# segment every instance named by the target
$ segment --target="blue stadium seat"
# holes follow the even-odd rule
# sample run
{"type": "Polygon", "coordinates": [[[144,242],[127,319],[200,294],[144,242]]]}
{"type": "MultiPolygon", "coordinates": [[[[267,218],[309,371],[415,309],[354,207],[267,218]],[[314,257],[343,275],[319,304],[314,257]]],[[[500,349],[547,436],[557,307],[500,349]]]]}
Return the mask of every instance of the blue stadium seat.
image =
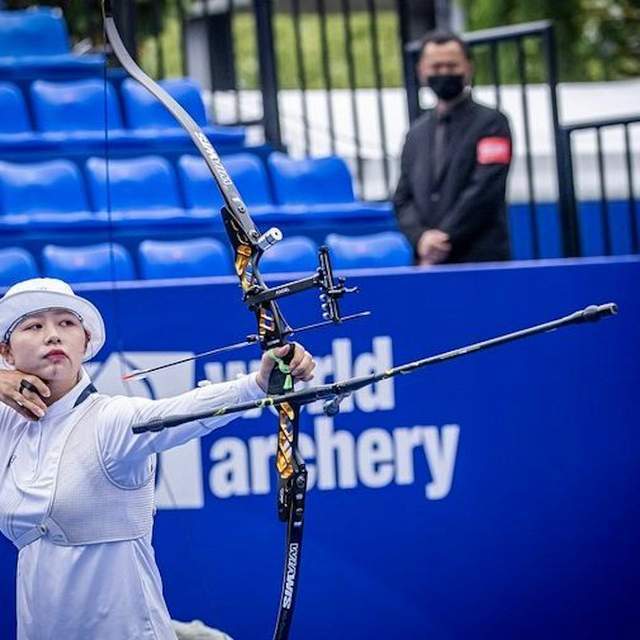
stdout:
{"type": "Polygon", "coordinates": [[[77,55],[70,52],[68,34],[62,12],[59,8],[31,8],[24,11],[0,11],[0,74],[5,79],[13,79],[17,81],[47,77],[61,79],[69,79],[88,76],[98,77],[103,69],[104,58],[102,54],[77,55]]]}
{"type": "Polygon", "coordinates": [[[367,236],[351,237],[334,234],[327,236],[326,243],[330,250],[334,267],[338,269],[361,268],[371,268],[405,266],[411,265],[413,261],[413,253],[411,247],[402,233],[390,231],[367,236]]]}
{"type": "Polygon", "coordinates": [[[0,286],[10,286],[22,280],[39,276],[38,271],[35,261],[30,253],[20,248],[8,248],[4,249],[0,249],[0,286]]]}
{"type": "Polygon", "coordinates": [[[117,244],[104,243],[82,247],[65,247],[53,245],[45,246],[42,253],[42,262],[45,276],[59,278],[71,283],[108,281],[117,280],[131,280],[135,278],[133,263],[131,257],[125,248],[117,244]]]}
{"type": "MultiPolygon", "coordinates": [[[[121,91],[126,125],[141,135],[153,135],[157,135],[157,129],[164,130],[162,136],[183,137],[187,135],[174,118],[162,104],[136,81],[129,78],[122,83],[121,91]],[[175,130],[171,135],[168,130],[175,130]]],[[[186,79],[169,79],[161,81],[160,85],[186,110],[214,144],[228,144],[243,145],[245,138],[245,130],[241,127],[226,127],[208,126],[205,107],[198,84],[194,80],[186,79]]]]}
{"type": "Polygon", "coordinates": [[[269,156],[267,161],[276,202],[282,215],[302,215],[312,216],[317,221],[331,222],[354,221],[358,219],[376,224],[388,224],[394,222],[391,202],[362,202],[355,198],[349,169],[343,160],[336,156],[321,158],[293,159],[280,152],[274,152],[269,156]]]}
{"type": "Polygon", "coordinates": [[[219,191],[215,185],[210,171],[204,161],[200,156],[185,155],[180,158],[177,164],[178,174],[184,196],[186,207],[190,209],[206,210],[216,212],[222,207],[223,201],[219,191]]]}
{"type": "MultiPolygon", "coordinates": [[[[266,171],[262,162],[256,156],[249,154],[237,154],[224,157],[223,161],[226,169],[246,204],[252,208],[251,213],[259,213],[273,210],[273,202],[270,191],[266,171]]],[[[210,171],[201,157],[188,155],[180,158],[178,164],[178,171],[184,194],[186,204],[189,209],[202,209],[217,211],[223,206],[223,200],[213,181],[210,171]]]]}
{"type": "Polygon", "coordinates": [[[62,224],[99,223],[93,214],[88,211],[87,200],[83,182],[77,167],[71,162],[64,160],[54,160],[46,162],[29,164],[16,164],[0,162],[0,212],[3,216],[18,215],[26,216],[31,224],[58,223],[62,224]]]}
{"type": "Polygon", "coordinates": [[[320,158],[293,159],[280,152],[274,152],[268,157],[268,162],[275,194],[275,199],[278,204],[323,204],[352,202],[355,200],[350,172],[344,161],[336,156],[320,158]]]}
{"type": "Polygon", "coordinates": [[[19,134],[30,133],[32,130],[24,98],[19,88],[12,83],[0,82],[0,113],[5,115],[0,120],[0,134],[19,134]],[[6,116],[10,113],[10,117],[6,116]]]}
{"type": "MultiPolygon", "coordinates": [[[[121,88],[125,117],[128,128],[139,129],[175,128],[179,126],[176,120],[160,102],[139,83],[128,77],[122,84],[121,88]]],[[[192,79],[168,79],[160,82],[161,86],[188,112],[198,125],[202,127],[207,125],[206,113],[199,87],[192,79]]]]}
{"type": "MultiPolygon", "coordinates": [[[[105,83],[97,78],[67,82],[48,82],[39,80],[32,83],[30,91],[36,126],[41,132],[72,133],[74,137],[84,138],[87,132],[95,132],[104,140],[105,118],[105,83]]],[[[109,128],[118,130],[123,127],[115,92],[111,84],[107,83],[106,94],[109,128]]],[[[108,134],[113,138],[113,131],[108,134]]]]}
{"type": "Polygon", "coordinates": [[[225,275],[232,274],[232,266],[228,250],[220,241],[210,238],[171,242],[147,240],[142,242],[139,247],[139,257],[140,271],[143,278],[148,279],[192,277],[225,275]]]}
{"type": "Polygon", "coordinates": [[[107,164],[103,158],[90,158],[86,164],[86,172],[90,196],[94,209],[103,213],[108,212],[112,221],[119,224],[136,223],[147,221],[157,223],[165,222],[188,221],[189,219],[181,205],[175,173],[169,162],[164,158],[157,156],[145,156],[131,159],[111,159],[108,166],[109,172],[107,176],[107,164]]]}
{"type": "Polygon", "coordinates": [[[68,53],[69,48],[68,36],[61,9],[34,8],[24,11],[0,11],[0,57],[41,56],[49,56],[68,53]]]}
{"type": "Polygon", "coordinates": [[[265,252],[260,261],[260,270],[265,273],[295,272],[293,271],[307,272],[315,270],[318,265],[318,246],[311,239],[301,236],[296,236],[282,240],[265,252]]]}

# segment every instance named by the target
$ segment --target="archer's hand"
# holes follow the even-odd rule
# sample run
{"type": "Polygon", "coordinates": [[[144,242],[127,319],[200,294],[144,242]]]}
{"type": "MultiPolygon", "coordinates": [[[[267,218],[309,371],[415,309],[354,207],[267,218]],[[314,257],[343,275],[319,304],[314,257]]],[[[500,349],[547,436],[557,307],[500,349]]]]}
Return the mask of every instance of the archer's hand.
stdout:
{"type": "Polygon", "coordinates": [[[444,261],[450,253],[451,249],[450,239],[448,234],[438,229],[430,229],[422,233],[417,245],[417,250],[420,265],[431,265],[440,263],[444,261]]]}
{"type": "Polygon", "coordinates": [[[310,381],[313,377],[313,370],[316,365],[311,356],[299,343],[292,343],[268,351],[263,354],[256,380],[261,389],[267,394],[270,375],[277,361],[270,355],[270,351],[278,358],[282,358],[287,354],[291,348],[295,348],[292,360],[288,365],[294,381],[310,381]]]}
{"type": "Polygon", "coordinates": [[[45,415],[47,406],[40,396],[45,397],[50,397],[50,391],[46,384],[39,378],[33,375],[14,370],[0,370],[0,401],[13,409],[21,415],[30,420],[37,420],[45,415]],[[32,384],[38,391],[38,393],[26,390],[20,391],[21,383],[23,379],[32,384]]]}

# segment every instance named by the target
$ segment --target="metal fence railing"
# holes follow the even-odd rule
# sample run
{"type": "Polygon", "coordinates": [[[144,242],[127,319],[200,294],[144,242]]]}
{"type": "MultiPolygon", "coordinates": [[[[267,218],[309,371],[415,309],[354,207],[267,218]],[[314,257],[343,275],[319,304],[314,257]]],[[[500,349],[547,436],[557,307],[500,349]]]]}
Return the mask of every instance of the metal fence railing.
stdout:
{"type": "Polygon", "coordinates": [[[176,64],[168,65],[166,34],[170,26],[174,33],[170,47],[179,51],[180,71],[197,79],[210,96],[209,108],[214,119],[223,124],[262,125],[267,142],[279,149],[288,143],[300,155],[339,153],[351,162],[360,195],[367,198],[367,185],[380,184],[376,197],[386,197],[393,190],[395,158],[388,145],[388,114],[385,105],[385,89],[391,85],[402,86],[402,30],[398,28],[399,16],[407,4],[406,0],[233,0],[211,3],[200,0],[165,0],[163,12],[159,12],[160,3],[134,3],[123,0],[113,0],[127,46],[147,62],[146,70],[158,79],[176,70],[176,64]],[[148,26],[144,33],[138,28],[142,22],[148,26]]]}
{"type": "MultiPolygon", "coordinates": [[[[398,170],[399,145],[406,126],[406,104],[410,122],[420,115],[424,96],[415,74],[420,45],[413,39],[436,18],[432,14],[417,26],[415,11],[418,3],[400,0],[157,0],[142,2],[112,0],[121,32],[129,50],[149,74],[159,78],[174,75],[194,76],[206,91],[210,114],[219,124],[254,126],[263,132],[264,141],[301,155],[337,153],[350,162],[361,198],[384,199],[393,191],[398,170]]],[[[619,235],[610,226],[624,219],[629,252],[638,252],[637,184],[631,140],[638,118],[598,121],[562,126],[559,121],[558,78],[554,29],[549,21],[541,21],[462,34],[474,54],[475,91],[483,101],[509,112],[516,133],[510,187],[517,186],[517,220],[525,226],[526,257],[593,255],[598,249],[588,245],[587,221],[599,218],[601,253],[620,253],[619,235]],[[607,178],[616,162],[628,185],[623,200],[607,178]],[[582,166],[587,162],[598,192],[586,200],[581,186],[582,166]],[[608,142],[611,130],[618,130],[622,140],[617,158],[612,158],[608,142]],[[554,214],[556,247],[549,251],[547,234],[550,209],[554,214]],[[584,135],[594,138],[588,161],[581,151],[584,135]],[[586,201],[593,203],[585,215],[586,201]]],[[[67,0],[61,3],[79,49],[103,47],[99,0],[67,0]]]]}
{"type": "Polygon", "coordinates": [[[273,19],[277,28],[278,42],[276,46],[279,65],[281,94],[280,113],[285,138],[296,154],[305,155],[339,153],[351,163],[361,197],[387,197],[394,187],[396,158],[389,145],[389,125],[393,115],[387,107],[389,87],[402,87],[402,63],[403,33],[399,26],[401,12],[408,3],[404,0],[276,0],[273,4],[273,19]],[[286,57],[292,57],[293,72],[284,75],[286,57]]]}
{"type": "Polygon", "coordinates": [[[638,253],[640,241],[638,236],[639,194],[640,186],[636,177],[640,171],[640,163],[633,160],[632,133],[640,134],[640,115],[623,118],[603,119],[561,126],[566,162],[562,176],[569,194],[569,212],[576,235],[577,254],[594,253],[609,255],[613,253],[638,253]],[[587,178],[576,184],[576,164],[582,164],[580,174],[587,178]],[[604,136],[611,137],[607,154],[604,143],[604,136]],[[618,139],[612,138],[616,133],[618,139]]]}
{"type": "MultiPolygon", "coordinates": [[[[259,126],[264,130],[264,139],[278,149],[282,146],[278,101],[278,81],[273,24],[273,4],[271,0],[233,0],[211,3],[204,0],[170,0],[133,3],[129,0],[111,0],[124,42],[132,55],[153,78],[162,79],[168,76],[190,76],[197,79],[209,97],[208,106],[211,118],[223,125],[259,126]]],[[[88,20],[84,23],[86,33],[75,33],[77,38],[86,37],[96,44],[102,42],[102,34],[95,21],[88,20]]],[[[95,0],[72,0],[71,5],[85,4],[86,16],[99,15],[99,2],[95,0]]]]}

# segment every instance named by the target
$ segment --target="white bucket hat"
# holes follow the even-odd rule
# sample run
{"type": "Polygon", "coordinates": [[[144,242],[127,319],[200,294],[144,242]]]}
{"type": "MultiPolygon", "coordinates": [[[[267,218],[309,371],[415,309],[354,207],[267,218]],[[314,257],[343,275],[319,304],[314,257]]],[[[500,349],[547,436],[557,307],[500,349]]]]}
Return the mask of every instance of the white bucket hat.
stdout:
{"type": "Polygon", "coordinates": [[[83,361],[87,361],[99,352],[105,341],[105,328],[103,319],[97,308],[89,301],[75,294],[71,287],[62,280],[49,278],[34,278],[17,283],[9,288],[0,301],[0,342],[7,342],[11,332],[24,317],[33,313],[55,308],[67,309],[77,315],[85,328],[91,335],[83,361]]]}

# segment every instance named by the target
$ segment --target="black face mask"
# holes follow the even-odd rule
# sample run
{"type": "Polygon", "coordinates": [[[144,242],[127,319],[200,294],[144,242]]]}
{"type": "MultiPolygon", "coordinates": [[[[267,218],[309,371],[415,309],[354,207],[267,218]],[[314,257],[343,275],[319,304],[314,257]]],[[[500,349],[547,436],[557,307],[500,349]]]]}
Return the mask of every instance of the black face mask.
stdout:
{"type": "Polygon", "coordinates": [[[427,85],[433,90],[437,97],[445,101],[449,101],[459,96],[465,88],[465,80],[463,74],[448,74],[444,75],[432,75],[427,78],[427,85]]]}

